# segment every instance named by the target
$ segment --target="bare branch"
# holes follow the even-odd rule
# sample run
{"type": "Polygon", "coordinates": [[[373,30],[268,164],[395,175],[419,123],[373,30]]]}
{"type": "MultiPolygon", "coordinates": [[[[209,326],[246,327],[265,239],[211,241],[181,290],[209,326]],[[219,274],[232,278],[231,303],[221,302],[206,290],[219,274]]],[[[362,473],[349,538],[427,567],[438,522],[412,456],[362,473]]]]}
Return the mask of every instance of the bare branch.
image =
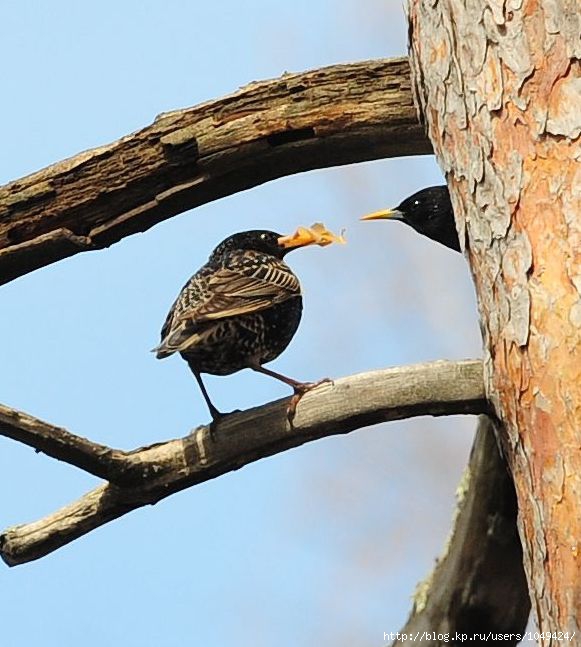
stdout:
{"type": "Polygon", "coordinates": [[[30,446],[52,457],[69,463],[105,480],[111,480],[111,474],[120,469],[125,465],[127,453],[121,450],[115,450],[103,445],[98,444],[71,433],[64,429],[38,419],[30,415],[0,404],[0,434],[30,446]]]}
{"type": "Polygon", "coordinates": [[[394,156],[432,153],[431,145],[418,122],[412,98],[407,58],[400,58],[334,66],[250,84],[234,94],[186,109],[160,115],[152,125],[112,143],[83,153],[0,188],[0,284],[78,252],[106,247],[130,234],[143,231],[161,221],[186,210],[279,177],[313,169],[394,156]]]}
{"type": "Polygon", "coordinates": [[[444,551],[433,572],[417,589],[412,614],[393,645],[415,645],[414,636],[426,632],[434,638],[421,641],[428,647],[439,647],[445,642],[436,634],[466,634],[469,642],[475,633],[512,634],[512,639],[497,640],[494,644],[516,645],[519,641],[516,636],[524,634],[531,606],[523,564],[522,549],[517,529],[517,501],[513,483],[506,464],[498,451],[493,424],[487,416],[481,416],[469,463],[458,491],[459,502],[453,528],[444,551]]]}
{"type": "MultiPolygon", "coordinates": [[[[208,426],[199,427],[186,437],[125,453],[117,452],[115,461],[98,445],[96,463],[102,460],[113,484],[102,485],[75,502],[37,522],[11,528],[0,536],[0,555],[8,565],[16,565],[39,558],[92,530],[139,507],[156,502],[176,492],[236,469],[257,460],[326,436],[347,433],[362,427],[386,421],[422,415],[478,414],[487,410],[480,359],[455,362],[443,361],[371,372],[337,380],[332,386],[324,386],[306,394],[299,404],[293,428],[289,428],[286,414],[288,398],[224,418],[211,436],[208,426]]],[[[26,438],[27,443],[84,469],[90,462],[85,455],[92,453],[89,442],[67,433],[65,442],[59,439],[59,429],[48,425],[51,432],[40,441],[37,435],[28,431],[32,425],[27,417],[23,426],[14,415],[11,420],[4,417],[0,432],[17,439],[26,438]]]]}

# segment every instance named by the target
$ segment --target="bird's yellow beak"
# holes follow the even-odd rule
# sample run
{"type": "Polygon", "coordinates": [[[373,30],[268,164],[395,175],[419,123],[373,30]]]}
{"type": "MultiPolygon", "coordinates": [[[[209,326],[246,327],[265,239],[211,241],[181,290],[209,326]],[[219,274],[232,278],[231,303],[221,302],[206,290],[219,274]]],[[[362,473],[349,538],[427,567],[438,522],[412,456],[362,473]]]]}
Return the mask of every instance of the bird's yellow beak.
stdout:
{"type": "Polygon", "coordinates": [[[393,209],[386,209],[366,214],[359,219],[365,221],[369,220],[390,219],[397,219],[401,217],[401,213],[397,210],[393,209]]]}
{"type": "Polygon", "coordinates": [[[293,234],[282,236],[278,239],[278,244],[287,249],[291,249],[315,244],[321,246],[326,246],[334,242],[342,244],[346,243],[344,236],[335,234],[329,230],[321,223],[315,223],[310,227],[298,227],[293,234]]]}

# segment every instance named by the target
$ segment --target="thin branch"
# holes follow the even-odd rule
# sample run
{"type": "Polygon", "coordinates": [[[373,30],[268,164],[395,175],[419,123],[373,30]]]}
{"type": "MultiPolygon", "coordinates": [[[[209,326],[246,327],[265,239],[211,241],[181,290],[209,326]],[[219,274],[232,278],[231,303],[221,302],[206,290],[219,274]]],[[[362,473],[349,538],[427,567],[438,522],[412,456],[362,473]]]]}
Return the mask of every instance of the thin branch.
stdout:
{"type": "Polygon", "coordinates": [[[418,123],[413,103],[407,58],[333,66],[250,84],[234,94],[186,109],[160,115],[152,125],[112,143],[83,153],[0,188],[0,284],[79,252],[106,247],[133,233],[142,232],[161,221],[189,209],[276,178],[308,170],[388,157],[432,153],[432,147],[418,123]]]}
{"type": "Polygon", "coordinates": [[[0,435],[16,440],[52,457],[69,463],[105,480],[111,480],[111,474],[123,468],[126,463],[127,452],[110,448],[93,442],[25,413],[0,404],[0,435]]]}
{"type": "Polygon", "coordinates": [[[530,601],[523,563],[522,548],[517,529],[517,503],[515,489],[506,464],[498,451],[493,424],[487,416],[481,416],[469,463],[458,491],[459,502],[452,531],[443,553],[431,575],[416,589],[413,612],[393,645],[417,645],[415,637],[429,634],[432,638],[420,641],[427,647],[439,647],[445,642],[456,644],[473,641],[473,633],[504,635],[493,644],[515,645],[519,642],[517,635],[523,635],[530,612],[530,601]],[[464,639],[443,641],[441,634],[449,634],[453,639],[457,634],[465,635],[464,639]]]}
{"type": "MultiPolygon", "coordinates": [[[[156,502],[176,492],[236,469],[257,460],[326,436],[347,433],[364,426],[421,415],[479,414],[487,410],[480,359],[454,362],[443,361],[371,372],[344,378],[306,394],[299,404],[292,429],[287,420],[287,398],[225,418],[211,435],[208,426],[199,427],[186,437],[125,453],[117,453],[118,460],[111,461],[99,445],[95,462],[102,461],[113,483],[102,485],[75,502],[37,522],[11,528],[0,536],[0,555],[8,565],[14,565],[40,558],[88,532],[139,507],[156,502]]],[[[27,443],[84,469],[89,462],[85,455],[91,453],[90,442],[67,433],[66,442],[60,442],[58,429],[50,426],[51,432],[40,442],[35,434],[26,433],[27,443]]],[[[17,418],[17,430],[6,434],[14,438],[21,434],[17,418]]],[[[0,433],[5,433],[7,427],[4,419],[0,433]]]]}

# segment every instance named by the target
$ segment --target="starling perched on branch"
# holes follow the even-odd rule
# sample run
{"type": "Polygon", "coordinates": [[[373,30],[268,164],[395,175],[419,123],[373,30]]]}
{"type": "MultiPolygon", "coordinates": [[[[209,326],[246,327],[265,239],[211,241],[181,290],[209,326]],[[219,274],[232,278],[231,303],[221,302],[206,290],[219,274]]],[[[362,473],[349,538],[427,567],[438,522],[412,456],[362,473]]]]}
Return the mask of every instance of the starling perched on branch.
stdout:
{"type": "Polygon", "coordinates": [[[292,249],[314,244],[324,246],[334,241],[345,242],[318,223],[310,228],[300,228],[292,236],[283,236],[271,231],[256,230],[237,233],[222,241],[213,251],[207,263],[194,274],[186,284],[171,308],[161,331],[161,343],[155,350],[157,358],[164,358],[177,352],[185,359],[196,378],[214,421],[222,415],[211,402],[200,374],[229,375],[246,367],[281,380],[292,387],[295,395],[289,408],[289,419],[292,419],[297,402],[303,394],[320,383],[303,383],[265,368],[261,364],[272,361],[281,354],[290,342],[298,327],[302,312],[301,288],[298,279],[282,259],[292,249]]]}
{"type": "Polygon", "coordinates": [[[419,233],[456,251],[461,251],[455,223],[453,210],[447,185],[441,185],[426,188],[417,192],[404,200],[394,209],[388,209],[371,213],[362,217],[362,220],[388,219],[401,221],[410,226],[419,233]]]}

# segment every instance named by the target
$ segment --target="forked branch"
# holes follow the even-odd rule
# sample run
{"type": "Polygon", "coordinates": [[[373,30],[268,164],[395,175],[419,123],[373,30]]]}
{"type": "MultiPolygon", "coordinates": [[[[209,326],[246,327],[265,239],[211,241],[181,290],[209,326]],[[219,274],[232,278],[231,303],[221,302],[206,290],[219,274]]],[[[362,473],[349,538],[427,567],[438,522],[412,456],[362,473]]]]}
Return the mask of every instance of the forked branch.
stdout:
{"type": "Polygon", "coordinates": [[[208,426],[199,427],[186,437],[127,452],[98,445],[23,414],[4,408],[0,417],[0,433],[23,442],[54,457],[106,478],[110,481],[53,514],[36,522],[11,528],[0,536],[0,555],[8,565],[14,565],[40,558],[88,532],[141,506],[155,503],[176,492],[236,469],[257,460],[326,436],[347,433],[360,428],[386,421],[425,415],[478,414],[487,410],[481,360],[443,361],[371,372],[340,379],[306,394],[299,404],[292,429],[287,420],[288,398],[226,417],[211,434],[208,426]]]}

